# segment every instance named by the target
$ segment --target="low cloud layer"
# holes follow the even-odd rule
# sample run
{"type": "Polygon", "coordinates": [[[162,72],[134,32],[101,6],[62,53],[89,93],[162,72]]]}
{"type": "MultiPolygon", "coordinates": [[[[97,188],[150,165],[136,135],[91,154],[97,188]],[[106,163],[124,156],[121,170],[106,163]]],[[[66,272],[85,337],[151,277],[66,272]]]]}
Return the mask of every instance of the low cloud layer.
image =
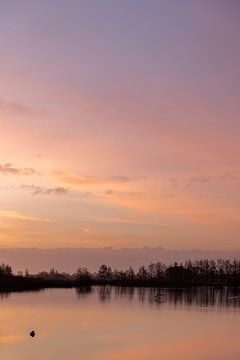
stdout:
{"type": "Polygon", "coordinates": [[[145,247],[143,248],[124,248],[120,249],[106,248],[97,248],[93,249],[85,248],[67,248],[45,249],[35,249],[31,248],[19,249],[0,249],[0,254],[1,260],[12,265],[15,272],[19,270],[24,271],[27,267],[32,274],[44,270],[48,270],[54,267],[60,271],[75,272],[78,267],[87,267],[92,271],[96,271],[101,264],[109,264],[112,268],[127,269],[130,265],[137,269],[142,265],[148,265],[152,262],[160,261],[167,264],[189,260],[202,259],[206,258],[215,260],[219,258],[228,259],[238,258],[240,255],[240,251],[220,251],[194,250],[171,250],[160,247],[149,248],[145,247]]]}

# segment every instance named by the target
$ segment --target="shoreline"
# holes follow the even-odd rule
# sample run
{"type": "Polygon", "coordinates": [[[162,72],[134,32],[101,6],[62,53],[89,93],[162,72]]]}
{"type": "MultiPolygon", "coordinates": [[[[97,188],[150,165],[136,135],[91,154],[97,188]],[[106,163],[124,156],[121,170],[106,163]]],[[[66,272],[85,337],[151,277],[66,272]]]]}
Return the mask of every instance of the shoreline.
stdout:
{"type": "Polygon", "coordinates": [[[170,288],[178,290],[185,289],[200,287],[210,287],[216,290],[221,290],[226,287],[233,288],[240,288],[240,282],[225,282],[221,283],[203,282],[183,282],[161,281],[149,281],[151,280],[143,281],[136,280],[134,281],[97,281],[93,280],[88,282],[84,282],[73,280],[48,280],[36,278],[31,278],[16,276],[11,276],[10,278],[0,279],[0,293],[8,292],[35,291],[47,289],[76,288],[85,288],[95,286],[106,286],[136,288],[142,287],[147,288],[163,288],[170,289],[170,288]]]}

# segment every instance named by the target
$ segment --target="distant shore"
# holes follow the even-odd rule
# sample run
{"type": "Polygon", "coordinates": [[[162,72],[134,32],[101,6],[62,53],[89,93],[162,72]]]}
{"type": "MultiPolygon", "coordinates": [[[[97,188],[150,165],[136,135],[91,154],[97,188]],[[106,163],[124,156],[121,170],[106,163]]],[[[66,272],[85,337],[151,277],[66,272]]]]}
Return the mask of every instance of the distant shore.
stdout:
{"type": "Polygon", "coordinates": [[[102,264],[97,272],[92,273],[86,268],[80,266],[74,274],[60,273],[56,270],[52,268],[49,272],[44,271],[37,274],[30,274],[27,268],[25,274],[14,274],[10,265],[0,264],[0,292],[14,291],[37,290],[47,288],[77,288],[95,285],[109,285],[127,287],[153,287],[178,288],[202,286],[212,286],[219,289],[225,286],[240,287],[240,261],[235,259],[231,261],[229,260],[218,259],[216,262],[212,260],[205,259],[192,262],[188,261],[179,264],[175,263],[169,266],[164,265],[161,262],[153,263],[147,266],[142,266],[135,272],[131,266],[125,271],[116,269],[112,270],[109,266],[102,264]]]}
{"type": "Polygon", "coordinates": [[[147,280],[143,281],[138,280],[132,281],[121,281],[117,280],[107,281],[101,281],[93,280],[86,282],[81,282],[74,280],[50,280],[35,278],[27,278],[20,276],[13,276],[10,278],[1,279],[0,284],[0,292],[25,291],[31,291],[52,288],[81,288],[91,286],[106,286],[108,285],[112,286],[131,287],[142,287],[165,288],[186,288],[202,286],[208,286],[213,287],[216,289],[222,289],[226,286],[233,287],[240,287],[240,283],[232,282],[219,283],[203,282],[185,282],[163,281],[151,281],[147,280]]]}

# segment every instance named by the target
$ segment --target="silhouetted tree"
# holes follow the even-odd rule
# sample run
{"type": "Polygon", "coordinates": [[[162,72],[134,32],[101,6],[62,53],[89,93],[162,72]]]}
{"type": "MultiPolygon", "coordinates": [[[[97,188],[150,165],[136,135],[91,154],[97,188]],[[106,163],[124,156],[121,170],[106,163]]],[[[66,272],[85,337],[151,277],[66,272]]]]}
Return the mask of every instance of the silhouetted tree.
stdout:
{"type": "Polygon", "coordinates": [[[112,272],[111,267],[108,266],[104,264],[100,266],[97,276],[98,279],[102,281],[107,281],[112,280],[112,274],[113,276],[112,272]]]}
{"type": "Polygon", "coordinates": [[[148,279],[148,272],[146,268],[144,267],[146,266],[141,266],[138,271],[137,276],[138,279],[143,281],[144,279],[144,281],[148,279]]]}
{"type": "Polygon", "coordinates": [[[10,265],[2,263],[0,266],[0,276],[3,277],[8,277],[12,276],[12,269],[10,265]]]}
{"type": "Polygon", "coordinates": [[[130,266],[127,271],[126,274],[126,276],[127,280],[132,281],[135,279],[135,273],[132,267],[130,266]]]}
{"type": "Polygon", "coordinates": [[[29,277],[29,272],[28,268],[26,268],[25,273],[25,277],[29,277]]]}
{"type": "Polygon", "coordinates": [[[92,278],[91,274],[88,270],[88,269],[84,267],[82,268],[78,268],[76,275],[77,281],[81,284],[87,284],[91,282],[92,278]]]}

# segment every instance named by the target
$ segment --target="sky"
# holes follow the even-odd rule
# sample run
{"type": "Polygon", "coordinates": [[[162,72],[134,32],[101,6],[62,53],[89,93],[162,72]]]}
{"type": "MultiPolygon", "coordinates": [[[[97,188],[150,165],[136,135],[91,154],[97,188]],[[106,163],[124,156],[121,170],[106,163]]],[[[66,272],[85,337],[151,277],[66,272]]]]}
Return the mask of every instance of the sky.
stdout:
{"type": "Polygon", "coordinates": [[[70,1],[56,0],[1,0],[0,23],[0,248],[111,247],[115,248],[154,247],[159,246],[171,249],[239,250],[240,218],[240,147],[239,143],[240,87],[240,3],[235,0],[213,0],[209,1],[175,0],[108,0],[70,1]]]}

